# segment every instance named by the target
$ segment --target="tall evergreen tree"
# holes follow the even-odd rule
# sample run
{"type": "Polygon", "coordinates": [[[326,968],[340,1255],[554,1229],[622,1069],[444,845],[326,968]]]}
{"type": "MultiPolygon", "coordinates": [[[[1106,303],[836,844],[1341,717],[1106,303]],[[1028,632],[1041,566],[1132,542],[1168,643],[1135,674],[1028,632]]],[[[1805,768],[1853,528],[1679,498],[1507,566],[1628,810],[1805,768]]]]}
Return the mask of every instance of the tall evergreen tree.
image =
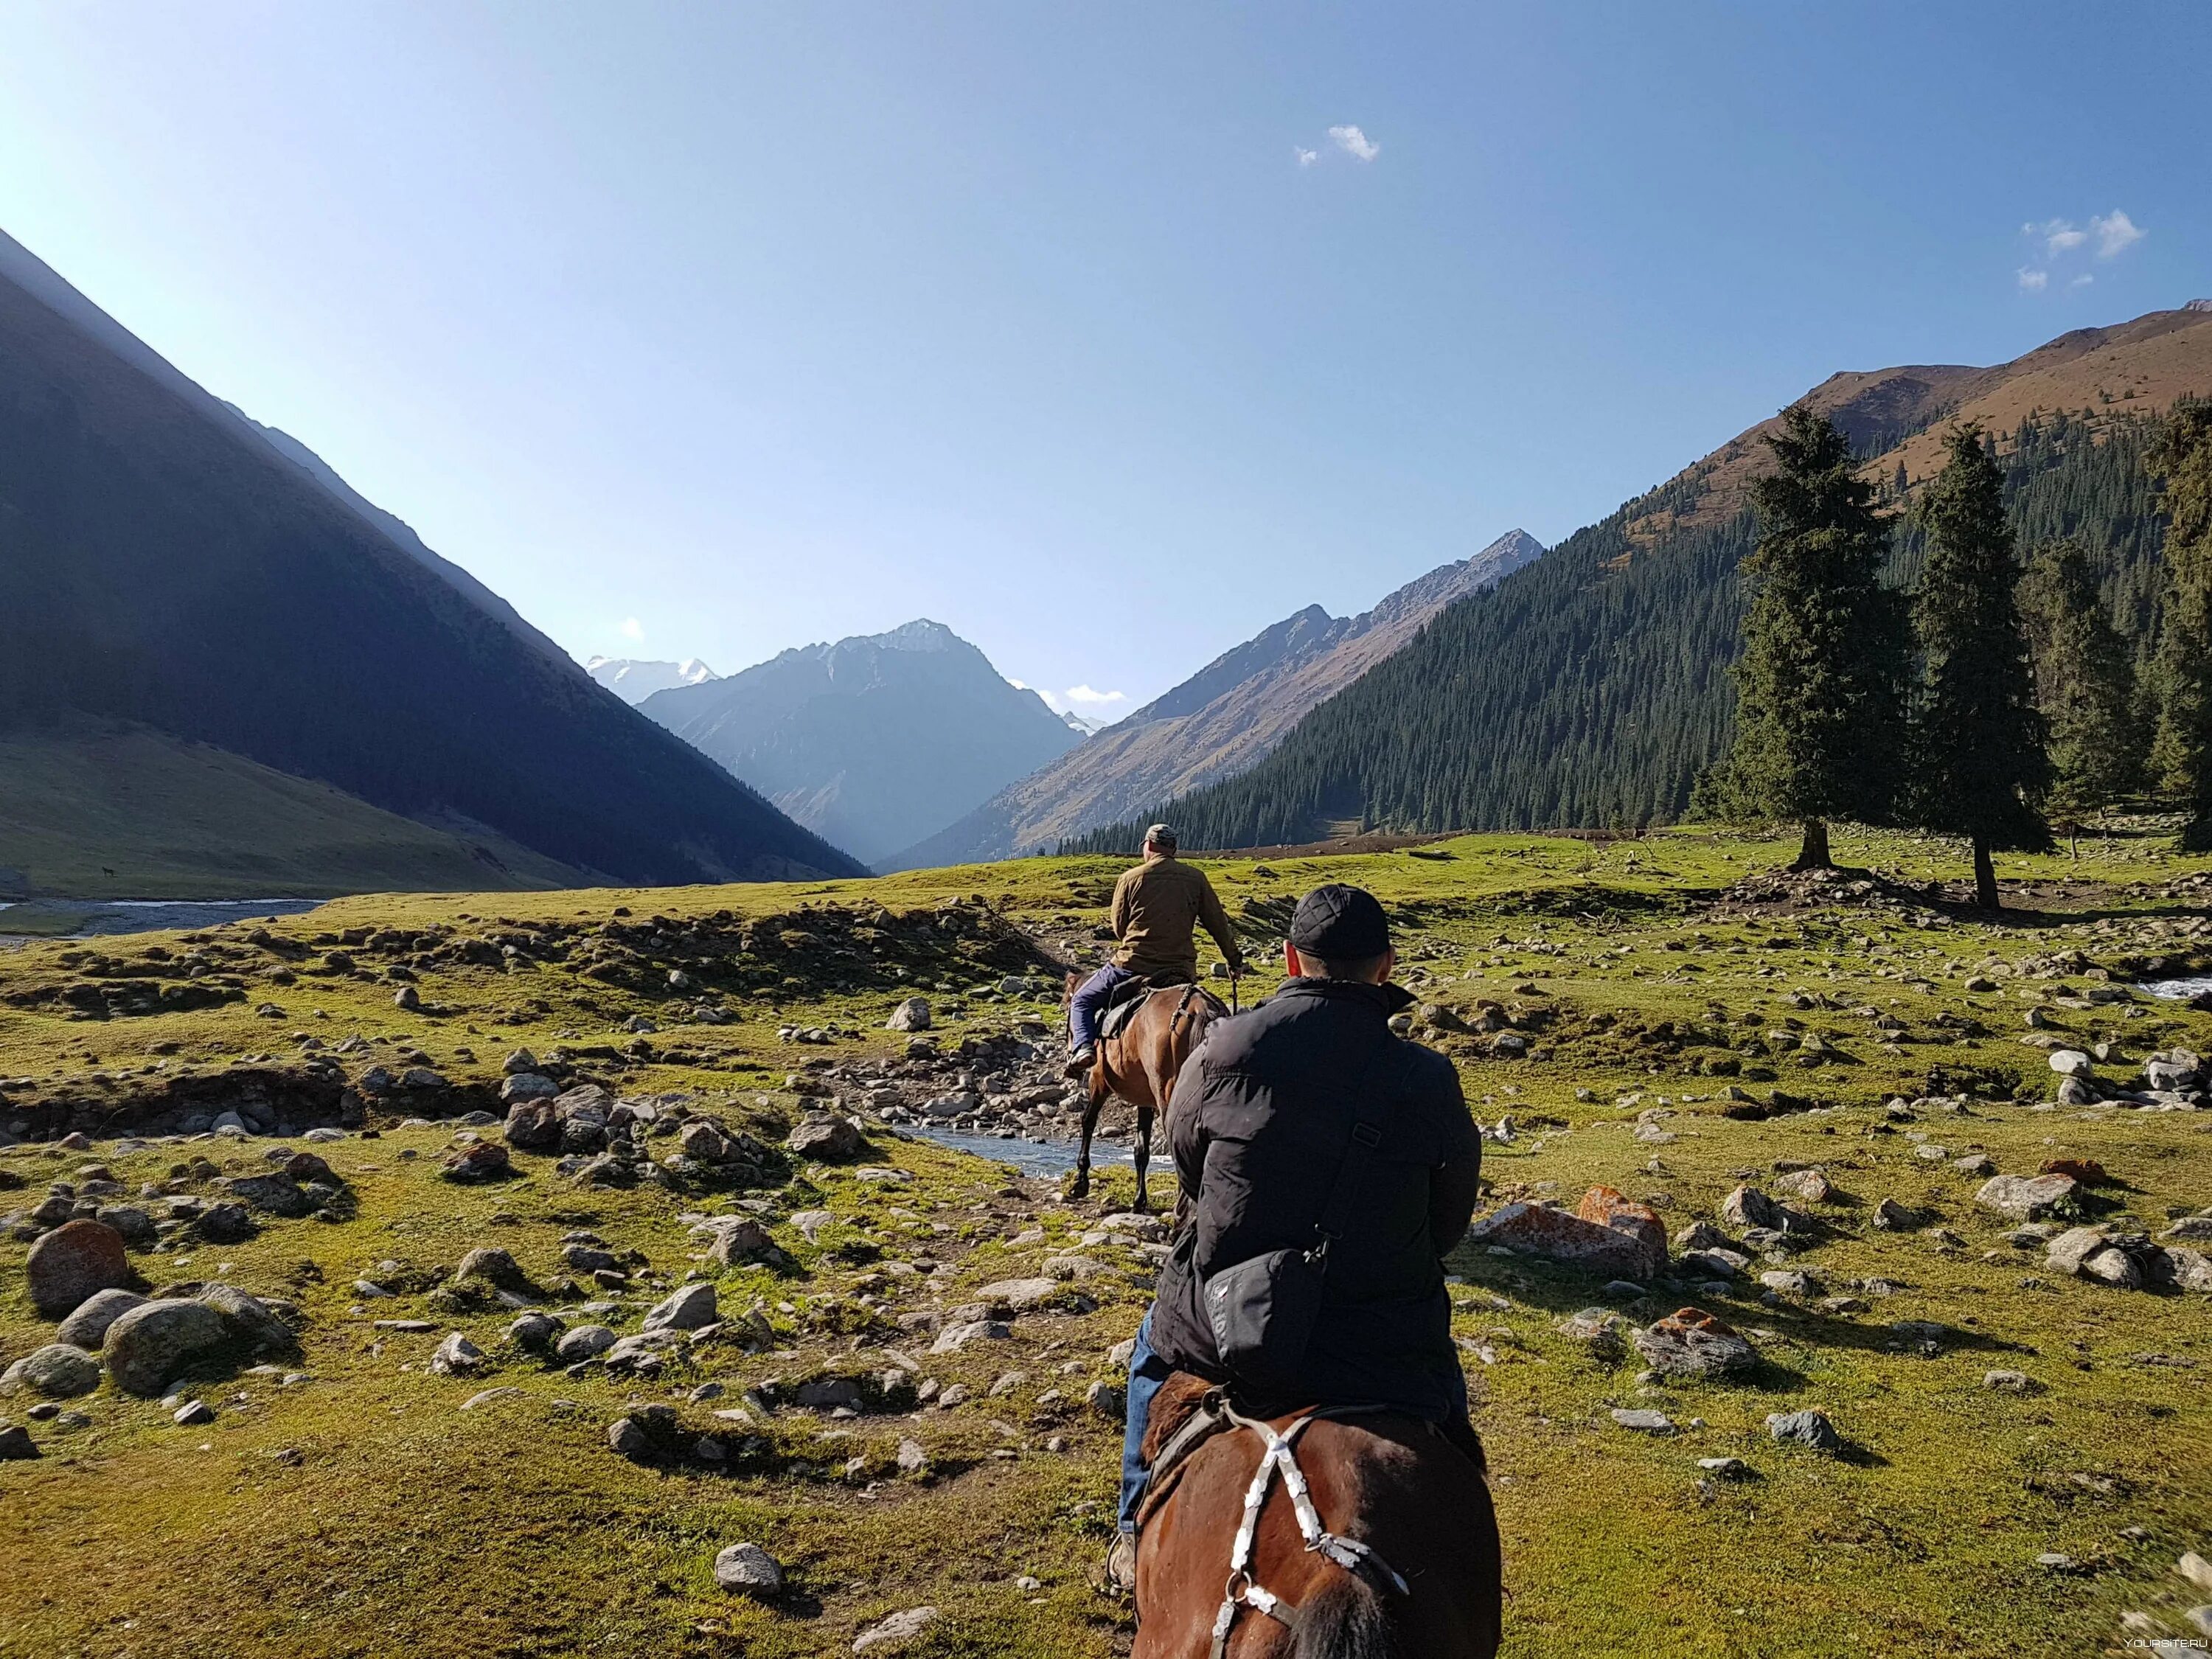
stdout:
{"type": "Polygon", "coordinates": [[[2159,727],[2152,759],[2166,788],[2186,805],[2191,816],[2179,843],[2185,851],[2212,851],[2212,404],[2195,403],[2178,405],[2147,460],[2161,483],[2160,506],[2168,522],[2165,543],[2166,580],[2158,659],[2159,727]]]}
{"type": "Polygon", "coordinates": [[[2045,720],[2051,774],[2048,805],[2054,816],[2072,823],[2136,792],[2142,785],[2147,733],[2140,717],[2132,648],[2112,623],[2087,555],[2069,538],[2045,544],[2032,558],[2017,591],[2027,636],[2038,707],[2045,720]]]}
{"type": "Polygon", "coordinates": [[[1947,437],[1949,461],[1925,491],[1918,514],[1929,542],[1913,610],[1923,678],[1911,720],[1912,816],[1923,827],[1966,836],[1972,843],[1977,902],[1985,908],[2000,904],[1990,852],[1996,848],[2039,849],[2050,846],[2050,832],[2036,804],[2050,778],[2026,635],[2014,594],[2020,574],[2002,498],[2002,475],[1977,426],[1955,427],[1947,437]]]}
{"type": "Polygon", "coordinates": [[[1734,673],[1738,701],[1735,744],[1705,797],[1729,815],[1794,818],[1803,825],[1796,869],[1830,865],[1827,820],[1837,816],[1879,822],[1893,807],[1904,734],[1904,690],[1909,653],[1902,607],[1878,578],[1888,549],[1889,520],[1875,508],[1875,489],[1861,477],[1848,441],[1832,422],[1800,404],[1784,411],[1780,430],[1767,438],[1778,467],[1751,488],[1762,533],[1741,567],[1753,585],[1744,626],[1744,653],[1734,673]]]}

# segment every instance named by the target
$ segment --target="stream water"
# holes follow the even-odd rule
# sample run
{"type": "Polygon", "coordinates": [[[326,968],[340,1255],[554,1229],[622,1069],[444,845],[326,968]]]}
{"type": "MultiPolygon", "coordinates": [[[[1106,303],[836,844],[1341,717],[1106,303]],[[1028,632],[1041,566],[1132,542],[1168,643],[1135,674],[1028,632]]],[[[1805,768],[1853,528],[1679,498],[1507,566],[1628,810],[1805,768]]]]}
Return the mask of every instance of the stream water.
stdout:
{"type": "MultiPolygon", "coordinates": [[[[1016,1167],[1027,1175],[1055,1175],[1075,1168],[1078,1146],[1074,1141],[1042,1141],[932,1128],[910,1124],[902,1126],[906,1132],[951,1148],[1016,1167]]],[[[1094,1139],[1092,1152],[1093,1168],[1133,1163],[1130,1149],[1094,1139]]]]}
{"type": "Polygon", "coordinates": [[[310,898],[218,901],[131,900],[105,901],[36,900],[0,905],[0,937],[21,930],[43,936],[76,939],[161,930],[189,929],[243,920],[269,918],[307,911],[325,901],[310,898]],[[58,915],[76,924],[67,933],[48,933],[43,926],[33,930],[24,924],[58,915]]]}
{"type": "Polygon", "coordinates": [[[2212,976],[2196,976],[2145,983],[2140,988],[2148,995],[2166,1000],[2185,1000],[2212,990],[2212,976]]]}

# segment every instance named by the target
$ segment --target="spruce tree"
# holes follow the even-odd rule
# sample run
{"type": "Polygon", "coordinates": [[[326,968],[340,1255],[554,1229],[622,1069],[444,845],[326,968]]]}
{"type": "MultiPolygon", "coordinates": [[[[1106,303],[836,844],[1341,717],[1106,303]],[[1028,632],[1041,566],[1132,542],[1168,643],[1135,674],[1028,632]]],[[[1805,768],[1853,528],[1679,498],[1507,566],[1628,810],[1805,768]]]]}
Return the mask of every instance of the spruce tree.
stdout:
{"type": "Polygon", "coordinates": [[[2054,817],[2070,825],[2134,793],[2141,787],[2146,746],[2131,647],[2111,620],[2088,559],[2076,542],[2046,542],[2032,558],[2017,591],[2027,635],[2038,707],[2046,723],[2051,775],[2047,805],[2054,817]]]}
{"type": "Polygon", "coordinates": [[[1827,419],[1800,404],[1784,411],[1780,428],[1766,439],[1778,465],[1751,487],[1761,535],[1741,568],[1752,582],[1741,659],[1733,673],[1738,700],[1735,744],[1705,796],[1731,816],[1779,817],[1800,821],[1803,836],[1795,869],[1829,866],[1827,819],[1839,817],[1880,822],[1893,808],[1904,734],[1903,690],[1909,653],[1902,607],[1878,580],[1887,550],[1890,520],[1874,507],[1875,489],[1861,477],[1845,436],[1827,419]]]}
{"type": "Polygon", "coordinates": [[[2002,475],[1977,426],[1954,427],[1947,438],[1948,463],[1925,491],[1918,516],[1929,544],[1914,604],[1915,634],[1922,660],[1923,683],[1911,714],[1912,816],[1924,828],[1966,836],[1972,843],[1977,903],[1997,908],[1999,895],[1990,855],[1994,848],[2039,850],[2051,844],[2038,802],[2050,776],[2026,636],[2014,594],[2020,574],[2002,498],[2002,475]]]}
{"type": "Polygon", "coordinates": [[[2160,440],[2146,459],[2161,483],[2160,506],[2168,522],[2164,547],[2166,578],[2158,658],[2159,727],[2152,759],[2166,787],[2191,813],[2179,845],[2188,852],[2212,851],[2212,404],[2195,403],[2176,406],[2160,440]]]}

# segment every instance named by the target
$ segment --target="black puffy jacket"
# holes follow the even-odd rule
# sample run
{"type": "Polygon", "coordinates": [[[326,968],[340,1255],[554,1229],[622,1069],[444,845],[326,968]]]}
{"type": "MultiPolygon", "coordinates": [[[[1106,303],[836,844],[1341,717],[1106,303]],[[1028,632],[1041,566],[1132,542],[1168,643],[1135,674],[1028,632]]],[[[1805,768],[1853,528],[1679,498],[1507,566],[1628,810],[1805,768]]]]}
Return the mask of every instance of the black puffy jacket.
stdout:
{"type": "Polygon", "coordinates": [[[1395,1037],[1387,1019],[1413,1000],[1396,986],[1294,979],[1260,1008],[1214,1025],[1179,1079],[1168,1117],[1170,1146],[1190,1207],[1158,1288],[1152,1345],[1171,1365],[1223,1381],[1200,1293],[1209,1275],[1272,1250],[1311,1246],[1340,1167],[1348,1168],[1343,1230],[1329,1248],[1322,1310],[1309,1353],[1304,1399],[1280,1403],[1383,1403],[1442,1419],[1463,1399],[1440,1259],[1463,1237],[1476,1201],[1481,1144],[1453,1067],[1443,1056],[1395,1037]],[[1355,1121],[1373,1124],[1381,1141],[1362,1161],[1345,1164],[1355,1121]]]}

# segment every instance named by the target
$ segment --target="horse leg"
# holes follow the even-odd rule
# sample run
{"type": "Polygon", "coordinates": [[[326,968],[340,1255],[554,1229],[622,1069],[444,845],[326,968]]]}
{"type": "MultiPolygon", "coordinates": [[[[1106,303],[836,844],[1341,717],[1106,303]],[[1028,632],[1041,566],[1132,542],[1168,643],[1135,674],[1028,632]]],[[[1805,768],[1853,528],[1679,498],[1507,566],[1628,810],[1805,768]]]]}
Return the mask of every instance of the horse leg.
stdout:
{"type": "Polygon", "coordinates": [[[1136,1213],[1150,1214],[1152,1207],[1149,1198],[1147,1176],[1150,1139],[1155,1112],[1152,1107],[1143,1107],[1138,1112],[1137,1133],[1133,1156],[1137,1185],[1136,1213]]]}
{"type": "Polygon", "coordinates": [[[1071,1200],[1085,1199],[1089,1194],[1092,1138],[1105,1097],[1101,1083],[1103,1070],[1103,1062],[1092,1071],[1081,1121],[1076,1177],[1067,1194],[1071,1200]]]}

